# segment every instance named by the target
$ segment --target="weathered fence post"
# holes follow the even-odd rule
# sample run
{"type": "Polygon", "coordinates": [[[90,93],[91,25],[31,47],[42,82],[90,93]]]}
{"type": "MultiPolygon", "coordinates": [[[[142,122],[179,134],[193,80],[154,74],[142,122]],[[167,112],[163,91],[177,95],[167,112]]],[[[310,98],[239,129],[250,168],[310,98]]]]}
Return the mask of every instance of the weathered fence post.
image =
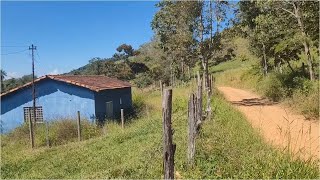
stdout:
{"type": "Polygon", "coordinates": [[[172,143],[172,138],[173,134],[171,124],[172,104],[172,89],[168,89],[164,90],[164,95],[162,101],[162,106],[163,126],[163,155],[164,175],[164,179],[174,179],[174,162],[175,144],[172,143]]]}
{"type": "Polygon", "coordinates": [[[203,116],[202,111],[202,82],[199,72],[198,75],[198,84],[197,89],[196,106],[196,120],[197,128],[199,127],[202,122],[202,114],[203,116]]]}
{"type": "Polygon", "coordinates": [[[193,165],[194,161],[195,149],[196,132],[196,102],[195,95],[192,93],[190,96],[188,107],[188,146],[187,157],[189,165],[193,165]]]}
{"type": "Polygon", "coordinates": [[[124,111],[125,110],[121,109],[121,125],[123,129],[124,127],[124,111]]]}
{"type": "Polygon", "coordinates": [[[160,81],[160,86],[161,96],[163,96],[163,84],[161,80],[160,81]]]}
{"type": "Polygon", "coordinates": [[[209,89],[211,93],[212,91],[212,75],[210,75],[209,78],[208,83],[209,81],[209,89]]]}
{"type": "Polygon", "coordinates": [[[50,122],[46,121],[46,135],[47,147],[50,147],[49,134],[49,123],[50,122]]]}
{"type": "Polygon", "coordinates": [[[29,133],[31,146],[32,150],[34,147],[34,136],[33,127],[33,123],[31,118],[31,114],[29,110],[29,133]]]}
{"type": "Polygon", "coordinates": [[[77,127],[78,129],[78,140],[81,141],[81,126],[80,115],[80,111],[77,112],[78,116],[77,126],[78,125],[77,127]]]}

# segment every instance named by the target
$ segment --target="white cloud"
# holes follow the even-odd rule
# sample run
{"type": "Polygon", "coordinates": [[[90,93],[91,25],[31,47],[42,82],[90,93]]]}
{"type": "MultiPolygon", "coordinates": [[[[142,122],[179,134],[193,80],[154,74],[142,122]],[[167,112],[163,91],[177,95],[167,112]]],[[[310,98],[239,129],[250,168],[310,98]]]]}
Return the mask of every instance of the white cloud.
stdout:
{"type": "Polygon", "coordinates": [[[56,75],[61,73],[57,68],[52,71],[47,74],[49,75],[56,75]]]}
{"type": "Polygon", "coordinates": [[[19,78],[23,76],[21,75],[17,72],[7,72],[7,76],[6,79],[17,78],[19,78]]]}

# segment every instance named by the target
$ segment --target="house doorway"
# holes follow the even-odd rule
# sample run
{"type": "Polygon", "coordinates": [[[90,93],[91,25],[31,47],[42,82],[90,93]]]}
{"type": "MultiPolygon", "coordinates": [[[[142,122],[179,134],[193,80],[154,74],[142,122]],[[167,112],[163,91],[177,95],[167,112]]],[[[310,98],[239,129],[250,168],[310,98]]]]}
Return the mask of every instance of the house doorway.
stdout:
{"type": "Polygon", "coordinates": [[[108,101],[107,103],[106,101],[106,118],[109,119],[113,119],[113,102],[112,101],[108,101]]]}

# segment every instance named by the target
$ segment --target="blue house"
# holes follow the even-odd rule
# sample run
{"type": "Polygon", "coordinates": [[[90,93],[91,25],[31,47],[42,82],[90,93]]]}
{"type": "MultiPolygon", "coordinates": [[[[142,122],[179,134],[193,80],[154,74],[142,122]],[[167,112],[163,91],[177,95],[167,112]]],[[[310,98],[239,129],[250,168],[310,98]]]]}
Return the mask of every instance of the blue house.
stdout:
{"type": "MultiPolygon", "coordinates": [[[[124,112],[130,112],[132,109],[132,102],[131,85],[127,82],[122,81],[117,79],[104,76],[91,76],[61,75],[46,75],[35,80],[36,102],[36,123],[46,121],[52,121],[62,119],[76,119],[77,115],[77,111],[80,111],[81,118],[93,121],[103,121],[107,119],[114,119],[119,118],[121,109],[124,109],[124,112]]],[[[33,119],[32,83],[28,83],[24,85],[1,94],[1,129],[3,133],[6,133],[28,121],[30,116],[33,119]]]]}

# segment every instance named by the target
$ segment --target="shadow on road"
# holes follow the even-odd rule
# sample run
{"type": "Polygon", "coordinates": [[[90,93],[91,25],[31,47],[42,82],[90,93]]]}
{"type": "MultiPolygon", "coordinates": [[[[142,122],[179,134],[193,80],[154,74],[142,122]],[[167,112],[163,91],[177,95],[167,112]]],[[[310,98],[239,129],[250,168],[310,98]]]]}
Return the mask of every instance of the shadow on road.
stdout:
{"type": "Polygon", "coordinates": [[[243,99],[240,101],[230,101],[232,104],[240,106],[267,106],[277,104],[276,102],[269,101],[268,99],[264,98],[252,98],[248,99],[243,99]]]}

